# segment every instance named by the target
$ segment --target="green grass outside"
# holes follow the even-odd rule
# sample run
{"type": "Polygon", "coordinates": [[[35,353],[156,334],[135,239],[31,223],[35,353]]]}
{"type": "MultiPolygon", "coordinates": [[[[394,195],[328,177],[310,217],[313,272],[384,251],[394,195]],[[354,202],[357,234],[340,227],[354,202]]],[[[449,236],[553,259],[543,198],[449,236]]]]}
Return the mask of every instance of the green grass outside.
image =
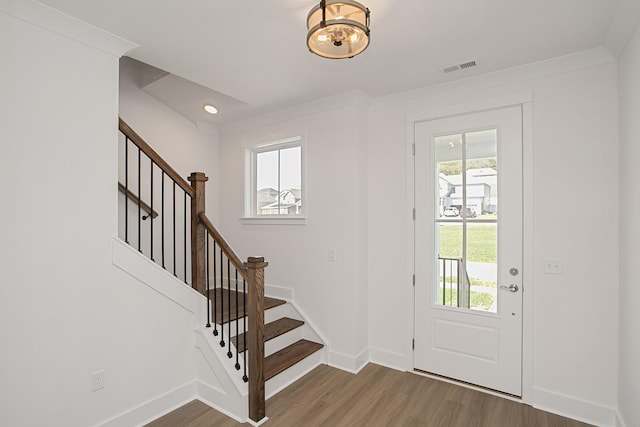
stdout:
{"type": "MultiPolygon", "coordinates": [[[[488,281],[470,277],[469,279],[470,283],[470,285],[474,286],[493,287],[495,288],[497,286],[496,282],[492,281],[488,281]]],[[[457,277],[447,277],[446,280],[441,276],[439,277],[441,283],[445,282],[448,284],[446,285],[453,284],[457,284],[457,277]]]]}
{"type": "MultiPolygon", "coordinates": [[[[497,228],[496,224],[486,225],[475,225],[467,224],[467,261],[474,262],[496,263],[497,257],[497,228]]],[[[462,225],[454,225],[447,224],[439,226],[440,234],[440,248],[439,253],[441,257],[452,258],[458,258],[462,257],[462,225]]]]}
{"type": "MultiPolygon", "coordinates": [[[[478,225],[467,224],[467,261],[472,262],[497,263],[497,224],[478,225]]],[[[441,257],[452,258],[462,258],[462,225],[444,224],[439,227],[440,234],[439,238],[440,244],[439,253],[441,257]]],[[[494,302],[494,297],[488,293],[471,291],[470,296],[470,307],[487,311],[494,302]]],[[[457,302],[457,289],[446,290],[446,298],[445,305],[455,306],[457,302]]],[[[496,287],[496,283],[470,277],[470,285],[475,286],[496,287]]],[[[458,279],[449,277],[445,281],[455,283],[458,279]]]]}
{"type": "MultiPolygon", "coordinates": [[[[494,297],[488,293],[480,292],[474,292],[472,291],[470,295],[470,308],[481,309],[485,311],[489,310],[494,301],[494,297]]],[[[445,306],[457,306],[457,290],[455,289],[448,290],[447,288],[445,296],[445,306]]],[[[437,303],[442,303],[441,297],[437,303]]]]}

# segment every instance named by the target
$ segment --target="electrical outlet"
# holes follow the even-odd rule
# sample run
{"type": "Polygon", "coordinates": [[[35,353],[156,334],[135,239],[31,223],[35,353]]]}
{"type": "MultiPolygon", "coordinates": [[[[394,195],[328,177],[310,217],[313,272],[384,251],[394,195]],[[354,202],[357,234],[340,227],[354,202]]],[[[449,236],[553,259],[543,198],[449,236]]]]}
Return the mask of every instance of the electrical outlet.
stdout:
{"type": "Polygon", "coordinates": [[[101,389],[105,387],[105,372],[104,370],[100,370],[91,374],[91,391],[96,391],[101,389]]]}
{"type": "Polygon", "coordinates": [[[331,262],[335,262],[336,260],[336,253],[335,249],[329,249],[328,254],[328,261],[331,262]]]}
{"type": "Polygon", "coordinates": [[[544,272],[547,274],[563,274],[563,260],[559,258],[552,258],[548,257],[544,259],[544,272]]]}

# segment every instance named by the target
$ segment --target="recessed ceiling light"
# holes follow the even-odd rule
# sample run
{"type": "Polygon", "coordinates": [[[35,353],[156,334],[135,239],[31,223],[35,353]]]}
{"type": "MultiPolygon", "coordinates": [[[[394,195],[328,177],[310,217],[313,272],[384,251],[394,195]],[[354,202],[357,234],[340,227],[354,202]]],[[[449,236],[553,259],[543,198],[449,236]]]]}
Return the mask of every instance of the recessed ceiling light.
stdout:
{"type": "Polygon", "coordinates": [[[204,105],[204,110],[209,113],[212,114],[217,114],[218,112],[217,108],[209,104],[205,104],[207,105],[204,105]]]}

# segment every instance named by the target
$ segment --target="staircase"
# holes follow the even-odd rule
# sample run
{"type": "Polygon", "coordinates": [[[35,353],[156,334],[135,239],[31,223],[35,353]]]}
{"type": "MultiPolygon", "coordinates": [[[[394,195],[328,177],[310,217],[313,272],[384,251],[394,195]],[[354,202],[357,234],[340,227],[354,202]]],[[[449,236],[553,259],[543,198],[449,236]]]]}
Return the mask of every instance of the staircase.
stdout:
{"type": "Polygon", "coordinates": [[[208,179],[202,172],[194,172],[185,180],[120,118],[121,145],[119,149],[122,162],[120,166],[121,218],[119,236],[142,255],[203,295],[202,303],[204,320],[197,332],[196,345],[220,384],[209,387],[210,395],[225,401],[224,406],[244,420],[248,411],[248,417],[256,423],[265,418],[265,400],[325,361],[322,340],[306,322],[292,303],[280,299],[264,297],[264,271],[268,264],[262,257],[249,257],[245,263],[241,260],[204,213],[205,183],[208,179]]]}
{"type": "MultiPolygon", "coordinates": [[[[320,352],[324,346],[318,336],[305,322],[302,317],[292,305],[281,299],[265,297],[264,302],[265,315],[264,338],[265,355],[264,364],[264,378],[267,398],[271,396],[312,368],[323,362],[323,356],[320,352]]],[[[247,333],[242,332],[236,335],[236,330],[242,331],[246,318],[243,308],[247,294],[223,288],[209,291],[211,301],[215,301],[215,325],[211,326],[218,329],[216,337],[220,338],[221,347],[226,337],[231,336],[231,342],[242,358],[247,359],[247,333]]]]}

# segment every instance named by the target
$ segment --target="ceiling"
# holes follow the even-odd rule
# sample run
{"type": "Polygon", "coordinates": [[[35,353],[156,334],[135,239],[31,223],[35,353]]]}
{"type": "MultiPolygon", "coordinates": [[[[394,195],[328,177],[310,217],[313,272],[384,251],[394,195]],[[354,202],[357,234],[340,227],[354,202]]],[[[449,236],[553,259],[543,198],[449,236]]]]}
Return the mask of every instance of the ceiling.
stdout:
{"type": "Polygon", "coordinates": [[[616,51],[628,38],[616,36],[629,18],[622,5],[639,1],[630,0],[361,0],[371,11],[371,44],[365,52],[351,59],[331,60],[312,55],[306,47],[306,16],[317,0],[266,0],[258,1],[180,0],[39,0],[45,4],[139,45],[127,55],[136,60],[123,62],[123,67],[135,74],[139,87],[195,122],[202,121],[220,125],[257,114],[281,109],[352,90],[358,90],[373,98],[429,86],[603,46],[616,51]],[[476,67],[444,74],[443,68],[472,60],[478,62],[476,67]],[[215,117],[200,112],[204,102],[216,105],[220,112],[215,117]]]}

